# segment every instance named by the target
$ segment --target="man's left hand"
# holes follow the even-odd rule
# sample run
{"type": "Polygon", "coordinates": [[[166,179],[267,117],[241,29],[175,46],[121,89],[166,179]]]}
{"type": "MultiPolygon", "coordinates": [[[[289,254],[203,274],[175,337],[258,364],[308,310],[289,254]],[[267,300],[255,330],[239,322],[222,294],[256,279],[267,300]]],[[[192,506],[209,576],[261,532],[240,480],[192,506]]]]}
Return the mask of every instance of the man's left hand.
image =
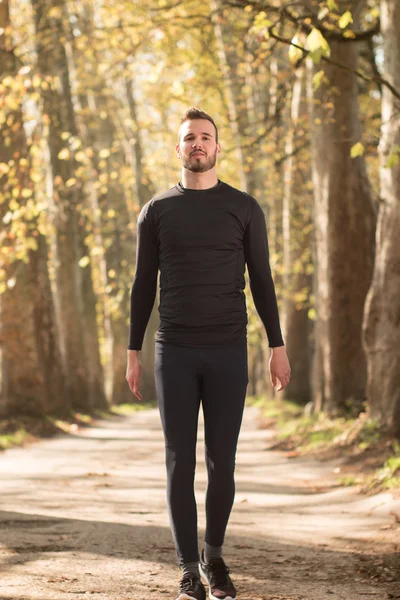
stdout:
{"type": "Polygon", "coordinates": [[[273,348],[269,362],[270,375],[271,383],[275,389],[278,380],[280,385],[276,391],[278,392],[284,389],[288,384],[290,380],[290,376],[291,372],[289,361],[286,352],[285,346],[273,348]]]}

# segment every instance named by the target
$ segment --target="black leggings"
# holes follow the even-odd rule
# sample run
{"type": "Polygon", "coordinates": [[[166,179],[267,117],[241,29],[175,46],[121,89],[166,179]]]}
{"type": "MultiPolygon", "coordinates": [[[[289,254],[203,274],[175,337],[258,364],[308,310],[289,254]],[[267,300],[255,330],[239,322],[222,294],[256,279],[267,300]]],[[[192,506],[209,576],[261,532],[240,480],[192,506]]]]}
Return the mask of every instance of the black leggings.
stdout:
{"type": "Polygon", "coordinates": [[[234,474],[236,449],[242,418],[248,379],[247,344],[209,349],[187,348],[156,341],[155,346],[155,383],[158,403],[164,432],[166,451],[168,511],[179,564],[198,561],[197,512],[194,488],[197,430],[200,400],[203,406],[205,433],[206,462],[208,473],[208,484],[206,498],[206,528],[205,541],[212,546],[222,546],[235,494],[234,474]]]}

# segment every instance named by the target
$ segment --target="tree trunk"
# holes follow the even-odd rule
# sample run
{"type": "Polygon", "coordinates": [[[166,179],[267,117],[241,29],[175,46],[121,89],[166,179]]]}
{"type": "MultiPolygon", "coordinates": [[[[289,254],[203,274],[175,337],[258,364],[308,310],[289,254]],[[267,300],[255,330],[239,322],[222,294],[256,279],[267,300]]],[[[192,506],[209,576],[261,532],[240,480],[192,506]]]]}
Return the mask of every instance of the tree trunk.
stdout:
{"type": "Polygon", "coordinates": [[[107,407],[104,391],[103,374],[100,361],[95,299],[93,289],[90,262],[82,268],[79,264],[80,259],[90,256],[84,240],[85,236],[85,218],[79,214],[84,200],[83,184],[74,176],[79,164],[71,155],[73,151],[62,138],[62,133],[67,133],[77,139],[77,130],[73,108],[66,52],[61,40],[65,34],[63,27],[64,3],[60,0],[37,0],[33,6],[37,38],[38,67],[43,77],[48,76],[55,81],[48,89],[42,90],[44,113],[48,121],[48,143],[52,175],[55,236],[53,246],[55,266],[57,302],[62,344],[63,357],[70,397],[76,410],[90,412],[94,409],[107,407]]]}
{"type": "MultiPolygon", "coordinates": [[[[364,323],[364,340],[368,364],[367,398],[370,415],[380,421],[400,438],[400,234],[400,114],[399,101],[385,85],[382,89],[382,127],[379,147],[380,159],[380,170],[381,200],[379,208],[376,238],[376,253],[373,277],[365,308],[364,323]]],[[[384,71],[383,76],[395,89],[400,90],[400,6],[398,0],[381,0],[381,30],[384,52],[384,71]]]]}
{"type": "MultiPolygon", "coordinates": [[[[145,167],[142,146],[140,125],[137,114],[137,109],[132,78],[126,78],[126,93],[129,109],[131,121],[134,128],[133,135],[134,133],[135,176],[137,195],[140,207],[150,200],[155,191],[152,181],[145,167]]],[[[156,397],[154,374],[154,345],[155,335],[160,323],[158,308],[159,298],[158,285],[157,288],[157,295],[146,330],[144,338],[140,357],[142,365],[141,378],[141,392],[144,399],[149,402],[155,401],[156,397]]],[[[125,345],[124,361],[126,361],[126,343],[125,345]]]]}
{"type": "Polygon", "coordinates": [[[312,201],[310,192],[304,188],[302,168],[297,166],[302,154],[294,155],[296,144],[300,144],[304,141],[297,136],[297,131],[303,129],[307,108],[304,99],[305,92],[303,67],[297,70],[292,96],[290,122],[285,147],[283,209],[282,229],[283,233],[283,293],[282,329],[292,370],[291,385],[283,391],[284,397],[305,405],[310,399],[311,394],[310,381],[310,349],[309,338],[310,322],[308,314],[311,285],[311,277],[305,270],[311,258],[308,251],[311,243],[310,226],[310,216],[312,201]]]}
{"type": "Polygon", "coordinates": [[[321,70],[321,65],[309,68],[309,88],[312,141],[312,161],[314,192],[314,212],[317,257],[315,277],[316,285],[315,291],[317,315],[315,337],[316,365],[320,368],[314,368],[314,407],[318,410],[323,409],[332,415],[345,412],[351,409],[359,412],[365,399],[366,375],[366,361],[361,338],[362,314],[366,296],[371,279],[373,259],[375,218],[369,185],[363,157],[350,158],[350,149],[361,137],[357,96],[357,77],[353,71],[357,64],[358,44],[331,41],[331,59],[348,65],[349,71],[324,63],[323,72],[329,83],[323,82],[317,91],[312,90],[311,76],[317,70],[321,70]]]}
{"type": "MultiPolygon", "coordinates": [[[[32,183],[30,177],[31,159],[23,126],[22,109],[9,111],[0,139],[0,159],[8,167],[7,180],[0,183],[3,199],[0,210],[0,221],[2,225],[2,247],[0,251],[1,265],[5,275],[6,288],[0,298],[1,346],[0,417],[11,417],[17,414],[41,416],[47,413],[67,413],[70,406],[66,394],[65,378],[62,369],[49,276],[47,265],[48,257],[47,243],[43,235],[37,231],[37,217],[29,218],[29,211],[23,212],[29,202],[33,207],[34,201],[32,183]],[[23,260],[16,256],[16,247],[22,245],[11,230],[12,221],[3,222],[4,215],[15,210],[16,201],[13,192],[24,189],[32,191],[28,202],[21,194],[18,198],[20,231],[24,231],[25,256],[23,260]]],[[[8,1],[4,0],[0,5],[0,54],[0,75],[7,73],[17,76],[17,63],[11,50],[11,41],[4,33],[10,26],[8,1]]]]}

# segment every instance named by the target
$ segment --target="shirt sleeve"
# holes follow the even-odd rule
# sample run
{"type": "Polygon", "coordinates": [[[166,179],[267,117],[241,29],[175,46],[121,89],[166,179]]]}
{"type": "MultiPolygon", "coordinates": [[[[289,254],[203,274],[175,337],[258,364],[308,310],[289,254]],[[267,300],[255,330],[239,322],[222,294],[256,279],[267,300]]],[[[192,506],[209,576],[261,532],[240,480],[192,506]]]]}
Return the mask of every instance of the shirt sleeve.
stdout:
{"type": "Polygon", "coordinates": [[[137,242],[135,274],[131,291],[130,314],[130,323],[128,349],[133,350],[141,350],[145,332],[154,304],[156,294],[158,270],[159,266],[159,251],[153,212],[154,209],[152,201],[144,205],[138,217],[137,226],[137,242]]]}
{"type": "Polygon", "coordinates": [[[249,218],[244,237],[244,248],[250,283],[250,287],[254,301],[255,306],[265,328],[268,338],[270,347],[284,346],[280,325],[278,308],[275,290],[269,262],[269,254],[266,224],[264,212],[259,204],[253,197],[249,196],[249,218]]]}

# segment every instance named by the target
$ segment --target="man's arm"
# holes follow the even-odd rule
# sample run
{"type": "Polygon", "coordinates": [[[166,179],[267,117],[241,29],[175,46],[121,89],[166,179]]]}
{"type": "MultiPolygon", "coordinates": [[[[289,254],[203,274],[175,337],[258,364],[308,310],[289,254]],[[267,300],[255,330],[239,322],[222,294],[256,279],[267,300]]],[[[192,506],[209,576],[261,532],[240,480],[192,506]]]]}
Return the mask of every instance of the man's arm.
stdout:
{"type": "Polygon", "coordinates": [[[265,218],[262,208],[254,198],[249,197],[249,206],[250,214],[244,237],[244,244],[245,258],[247,265],[251,290],[255,306],[265,328],[268,338],[270,347],[278,347],[284,345],[280,326],[278,309],[275,290],[269,262],[269,255],[268,242],[265,218]]]}
{"type": "Polygon", "coordinates": [[[159,255],[158,244],[152,212],[152,200],[142,208],[137,221],[137,245],[135,274],[131,291],[130,312],[130,325],[127,358],[127,371],[126,378],[132,391],[140,400],[142,399],[139,388],[141,365],[139,359],[139,352],[142,348],[145,331],[153,308],[156,294],[157,281],[159,262],[159,255]]]}
{"type": "Polygon", "coordinates": [[[277,391],[281,391],[288,384],[290,377],[290,367],[285,348],[280,326],[279,315],[276,295],[269,262],[269,253],[267,232],[265,218],[262,208],[254,198],[249,197],[249,217],[244,237],[244,248],[249,277],[250,287],[256,308],[265,328],[272,351],[270,362],[270,371],[271,383],[275,387],[279,378],[280,386],[277,391]]]}
{"type": "Polygon", "coordinates": [[[152,204],[150,200],[142,209],[139,215],[137,223],[137,245],[135,274],[131,291],[130,316],[130,324],[128,350],[141,350],[145,332],[155,300],[159,260],[158,246],[152,212],[152,204]]]}

